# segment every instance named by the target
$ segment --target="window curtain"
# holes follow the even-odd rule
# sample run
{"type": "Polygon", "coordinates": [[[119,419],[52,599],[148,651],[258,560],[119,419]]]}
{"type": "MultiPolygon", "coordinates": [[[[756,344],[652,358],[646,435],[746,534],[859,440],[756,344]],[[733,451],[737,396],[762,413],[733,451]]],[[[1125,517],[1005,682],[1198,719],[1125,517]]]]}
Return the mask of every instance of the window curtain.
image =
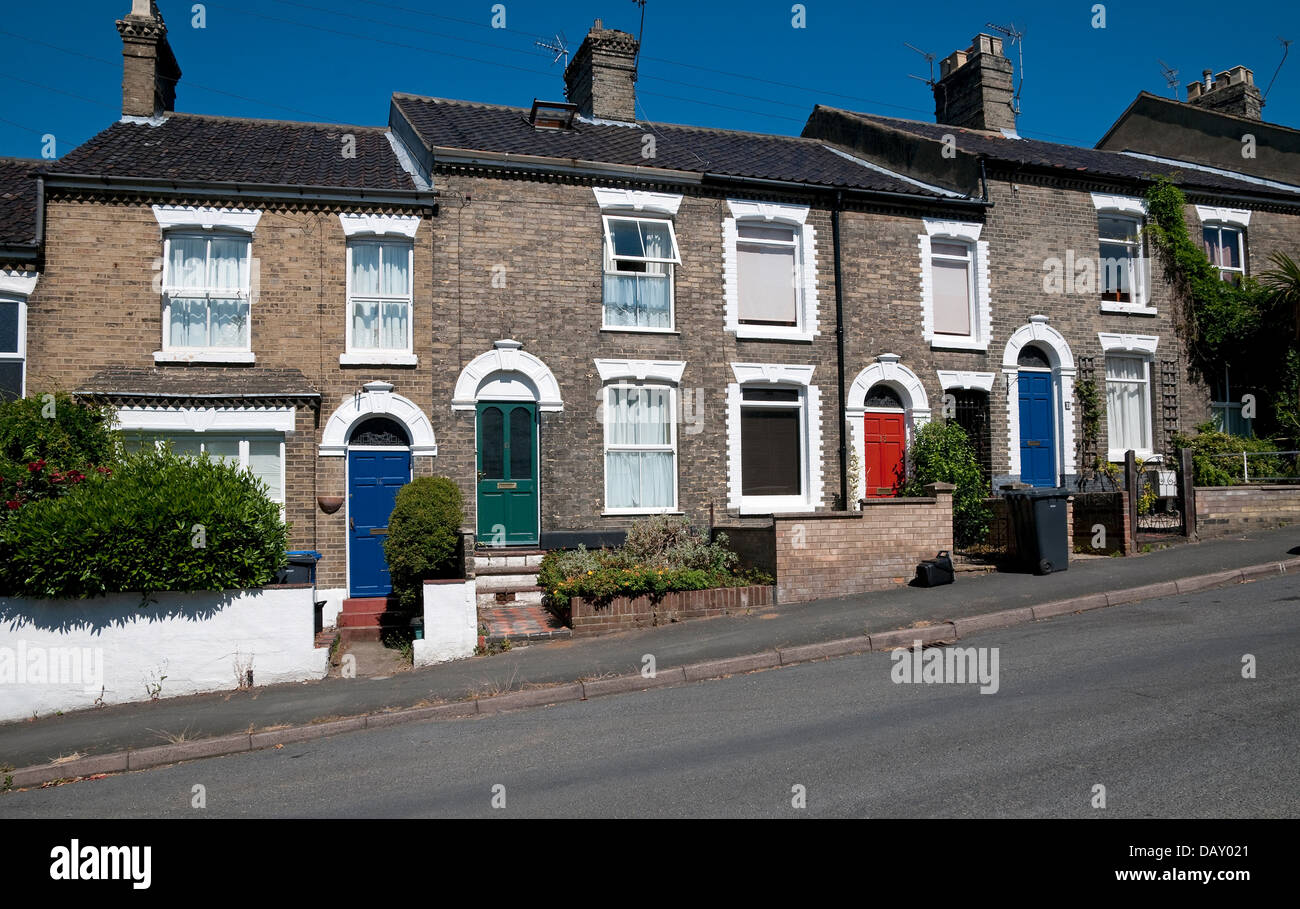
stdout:
{"type": "Polygon", "coordinates": [[[276,436],[266,438],[250,438],[249,443],[249,459],[248,468],[252,475],[266,484],[269,490],[268,495],[275,502],[284,502],[284,492],[281,480],[281,467],[280,440],[276,436]]]}
{"type": "Polygon", "coordinates": [[[936,333],[969,336],[971,332],[970,307],[970,290],[968,264],[936,259],[931,261],[934,290],[934,329],[936,333]]]}
{"type": "Polygon", "coordinates": [[[743,322],[754,322],[797,325],[795,249],[791,247],[748,246],[738,243],[739,320],[743,322]]]}
{"type": "MultiPolygon", "coordinates": [[[[608,450],[606,454],[608,499],[607,506],[611,508],[666,508],[674,505],[675,453],[670,451],[608,450]]],[[[671,444],[670,408],[669,389],[613,388],[608,391],[609,409],[607,427],[607,446],[666,446],[671,444]]]]}
{"type": "Polygon", "coordinates": [[[209,287],[216,293],[226,293],[235,294],[247,290],[249,283],[249,274],[248,241],[241,238],[231,238],[213,237],[210,242],[209,277],[209,287]]]}
{"type": "Polygon", "coordinates": [[[1130,357],[1107,357],[1107,402],[1109,447],[1113,449],[1150,450],[1149,421],[1150,417],[1144,360],[1130,357]]]}
{"type": "Polygon", "coordinates": [[[666,329],[671,327],[670,277],[668,273],[669,266],[658,263],[648,263],[646,273],[633,273],[605,274],[604,279],[605,325],[620,327],[625,326],[666,329]]]}

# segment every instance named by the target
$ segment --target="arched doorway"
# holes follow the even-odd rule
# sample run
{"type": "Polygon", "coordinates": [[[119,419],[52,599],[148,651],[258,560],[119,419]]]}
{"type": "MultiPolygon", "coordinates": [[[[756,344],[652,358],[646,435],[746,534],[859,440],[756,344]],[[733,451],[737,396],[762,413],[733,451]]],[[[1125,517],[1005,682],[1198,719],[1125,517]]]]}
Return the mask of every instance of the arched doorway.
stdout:
{"type": "Polygon", "coordinates": [[[895,496],[898,485],[905,477],[906,428],[903,402],[898,392],[888,385],[876,384],[869,390],[865,399],[864,426],[864,449],[862,469],[866,498],[895,496]]]}
{"type": "Polygon", "coordinates": [[[520,342],[504,338],[494,343],[493,349],[474,358],[460,373],[453,395],[452,410],[474,411],[476,454],[476,539],[492,545],[536,545],[540,537],[540,413],[564,410],[557,380],[550,370],[537,356],[522,350],[520,342]]]}
{"type": "Polygon", "coordinates": [[[1005,381],[1007,398],[1009,467],[1011,476],[1033,486],[1051,487],[1068,483],[1075,472],[1073,405],[1073,385],[1076,369],[1068,342],[1057,330],[1049,325],[1047,315],[1034,315],[1026,325],[1013,332],[1004,350],[1002,369],[1005,381]]]}
{"type": "Polygon", "coordinates": [[[386,597],[393,591],[384,548],[390,518],[398,491],[411,480],[411,458],[410,439],[402,424],[388,417],[371,417],[357,424],[350,434],[347,451],[348,539],[349,592],[352,597],[386,597]]]}

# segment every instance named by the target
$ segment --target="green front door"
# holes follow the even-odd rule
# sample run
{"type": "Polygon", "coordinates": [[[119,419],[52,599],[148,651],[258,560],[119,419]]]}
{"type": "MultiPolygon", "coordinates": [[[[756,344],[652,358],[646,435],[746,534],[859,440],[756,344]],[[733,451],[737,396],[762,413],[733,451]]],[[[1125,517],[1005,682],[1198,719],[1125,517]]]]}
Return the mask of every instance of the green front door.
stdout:
{"type": "Polygon", "coordinates": [[[477,404],[477,540],[493,545],[524,545],[538,543],[538,491],[537,412],[535,403],[498,402],[477,404]]]}

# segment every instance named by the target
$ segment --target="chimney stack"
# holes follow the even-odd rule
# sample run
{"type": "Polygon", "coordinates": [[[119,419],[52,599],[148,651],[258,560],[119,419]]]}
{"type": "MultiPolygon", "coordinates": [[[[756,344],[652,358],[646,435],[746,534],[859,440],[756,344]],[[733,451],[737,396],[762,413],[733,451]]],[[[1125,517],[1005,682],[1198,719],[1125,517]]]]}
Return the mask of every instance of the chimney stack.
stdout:
{"type": "Polygon", "coordinates": [[[1204,82],[1192,82],[1187,87],[1187,103],[1215,111],[1261,121],[1264,101],[1261,93],[1253,83],[1253,71],[1243,66],[1237,66],[1212,78],[1212,71],[1207,69],[1203,72],[1204,82]]]}
{"type": "Polygon", "coordinates": [[[177,83],[182,75],[166,36],[167,28],[154,0],[132,0],[132,12],[115,23],[123,41],[123,49],[122,112],[124,116],[151,117],[173,110],[177,83]]]}
{"type": "Polygon", "coordinates": [[[937,122],[951,126],[993,131],[1015,129],[1015,115],[1012,109],[1013,89],[1012,64],[1004,54],[1002,38],[982,33],[975,36],[968,50],[955,52],[940,62],[940,78],[933,87],[937,122]]]}
{"type": "Polygon", "coordinates": [[[630,33],[604,28],[601,20],[597,19],[564,72],[567,100],[578,106],[580,115],[592,118],[630,122],[635,121],[635,62],[639,43],[630,33]]]}

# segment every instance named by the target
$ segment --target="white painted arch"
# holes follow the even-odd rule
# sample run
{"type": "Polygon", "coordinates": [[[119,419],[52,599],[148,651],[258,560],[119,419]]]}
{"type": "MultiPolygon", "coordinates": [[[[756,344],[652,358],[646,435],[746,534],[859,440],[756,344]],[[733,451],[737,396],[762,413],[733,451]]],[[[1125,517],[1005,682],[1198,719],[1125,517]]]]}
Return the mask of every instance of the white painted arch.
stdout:
{"type": "Polygon", "coordinates": [[[453,410],[473,410],[478,402],[492,400],[535,401],[542,412],[563,412],[563,403],[557,379],[541,359],[523,350],[521,342],[508,339],[495,341],[493,349],[477,356],[462,371],[455,385],[451,406],[453,410]]]}
{"type": "MultiPolygon", "coordinates": [[[[930,421],[932,414],[927,394],[920,379],[912,370],[900,363],[900,357],[892,352],[878,356],[876,361],[861,371],[850,387],[846,398],[845,419],[850,445],[861,463],[865,463],[865,437],[864,416],[868,410],[865,402],[870,389],[878,384],[884,384],[898,393],[904,409],[905,418],[906,442],[910,445],[916,429],[930,421]]],[[[859,470],[855,500],[865,497],[865,477],[859,470]]]]}
{"type": "Polygon", "coordinates": [[[1077,473],[1073,408],[1073,390],[1076,368],[1070,347],[1063,335],[1049,324],[1047,315],[1030,316],[1030,321],[1013,332],[1005,347],[1002,367],[1006,396],[1008,460],[1010,474],[1019,477],[1021,469],[1020,456],[1018,376],[1019,372],[1018,358],[1023,348],[1031,343],[1036,344],[1047,355],[1053,377],[1055,434],[1057,441],[1056,461],[1059,474],[1072,475],[1077,473]]]}
{"type": "Polygon", "coordinates": [[[330,417],[326,424],[319,449],[320,456],[342,456],[346,454],[348,440],[353,429],[361,422],[372,417],[385,416],[395,420],[405,427],[411,439],[411,454],[416,455],[437,455],[437,446],[429,417],[415,403],[401,395],[393,393],[394,385],[381,381],[366,383],[362,390],[344,401],[330,417]]]}

